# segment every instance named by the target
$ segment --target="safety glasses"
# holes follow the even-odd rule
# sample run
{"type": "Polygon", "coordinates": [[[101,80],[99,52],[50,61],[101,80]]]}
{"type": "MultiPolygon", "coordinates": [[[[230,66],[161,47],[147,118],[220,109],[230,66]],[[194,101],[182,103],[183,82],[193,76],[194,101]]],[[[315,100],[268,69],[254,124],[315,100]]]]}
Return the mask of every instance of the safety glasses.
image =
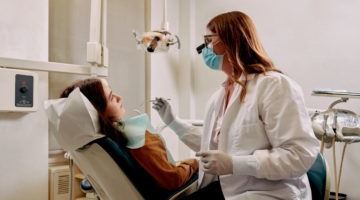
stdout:
{"type": "Polygon", "coordinates": [[[196,49],[199,55],[200,54],[201,54],[203,49],[206,48],[208,48],[208,45],[213,41],[209,38],[214,37],[215,37],[218,35],[216,34],[211,34],[207,35],[204,35],[204,43],[197,47],[196,49]]]}
{"type": "Polygon", "coordinates": [[[218,35],[216,34],[212,34],[208,35],[204,35],[204,43],[206,48],[208,48],[208,44],[212,42],[213,41],[209,38],[215,37],[218,35]]]}

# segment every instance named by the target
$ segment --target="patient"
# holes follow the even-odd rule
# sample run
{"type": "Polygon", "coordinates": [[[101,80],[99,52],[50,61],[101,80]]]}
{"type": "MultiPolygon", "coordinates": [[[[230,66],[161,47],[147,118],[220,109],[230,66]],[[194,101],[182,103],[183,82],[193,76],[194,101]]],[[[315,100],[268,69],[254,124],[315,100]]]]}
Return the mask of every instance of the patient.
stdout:
{"type": "Polygon", "coordinates": [[[198,171],[199,165],[197,159],[187,159],[181,162],[175,163],[172,159],[170,154],[167,150],[164,142],[159,134],[152,128],[147,115],[140,115],[130,119],[123,121],[122,118],[125,112],[120,96],[112,92],[111,88],[102,80],[93,78],[81,80],[68,87],[61,93],[60,98],[68,97],[73,90],[78,87],[83,95],[85,95],[98,112],[101,132],[115,141],[120,145],[126,146],[131,154],[148,173],[155,179],[159,186],[168,190],[174,190],[183,185],[198,171]]]}

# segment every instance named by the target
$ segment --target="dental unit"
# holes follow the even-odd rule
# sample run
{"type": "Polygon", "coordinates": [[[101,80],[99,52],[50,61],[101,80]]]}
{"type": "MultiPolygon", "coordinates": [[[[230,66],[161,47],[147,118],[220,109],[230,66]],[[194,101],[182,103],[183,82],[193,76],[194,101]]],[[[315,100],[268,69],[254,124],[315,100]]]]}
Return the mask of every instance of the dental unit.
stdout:
{"type": "Polygon", "coordinates": [[[356,92],[332,90],[313,90],[312,95],[317,96],[340,97],[340,99],[335,101],[331,103],[327,110],[323,111],[316,111],[311,117],[312,123],[312,127],[316,137],[321,141],[320,153],[323,154],[324,147],[329,148],[333,147],[334,174],[335,182],[336,195],[336,199],[338,199],[340,182],[342,167],[345,151],[347,144],[355,143],[360,141],[360,116],[354,112],[349,110],[343,109],[334,108],[336,104],[347,102],[349,98],[360,98],[360,93],[356,92]],[[335,142],[343,142],[345,143],[343,148],[341,161],[339,171],[339,175],[337,176],[336,162],[335,153],[335,142]]]}

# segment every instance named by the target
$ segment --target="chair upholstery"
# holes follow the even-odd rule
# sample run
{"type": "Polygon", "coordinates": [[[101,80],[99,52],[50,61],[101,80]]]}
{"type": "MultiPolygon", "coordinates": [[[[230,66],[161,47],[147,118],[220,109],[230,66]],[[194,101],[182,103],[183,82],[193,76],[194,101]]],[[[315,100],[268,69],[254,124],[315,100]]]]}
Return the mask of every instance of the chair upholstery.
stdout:
{"type": "Polygon", "coordinates": [[[175,199],[193,192],[197,186],[197,174],[192,177],[184,186],[175,191],[169,191],[159,187],[155,181],[137,162],[131,155],[126,148],[120,146],[108,137],[104,137],[93,141],[84,147],[72,152],[71,153],[75,162],[86,176],[102,200],[133,199],[175,199]]]}
{"type": "Polygon", "coordinates": [[[330,191],[330,178],[329,169],[326,161],[323,156],[319,153],[314,163],[310,169],[307,173],[311,188],[312,192],[312,198],[321,200],[322,199],[327,200],[329,199],[330,191]]]}

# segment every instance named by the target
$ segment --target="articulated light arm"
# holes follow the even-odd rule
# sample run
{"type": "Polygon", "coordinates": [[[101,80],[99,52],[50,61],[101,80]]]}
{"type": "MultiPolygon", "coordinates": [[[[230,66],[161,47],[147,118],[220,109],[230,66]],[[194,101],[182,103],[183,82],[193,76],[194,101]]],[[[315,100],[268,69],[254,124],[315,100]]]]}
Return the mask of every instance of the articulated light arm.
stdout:
{"type": "Polygon", "coordinates": [[[97,65],[102,66],[108,66],[108,49],[106,45],[107,40],[106,36],[107,34],[106,29],[107,31],[107,0],[91,0],[91,8],[90,21],[89,40],[87,43],[87,62],[97,65]]]}

